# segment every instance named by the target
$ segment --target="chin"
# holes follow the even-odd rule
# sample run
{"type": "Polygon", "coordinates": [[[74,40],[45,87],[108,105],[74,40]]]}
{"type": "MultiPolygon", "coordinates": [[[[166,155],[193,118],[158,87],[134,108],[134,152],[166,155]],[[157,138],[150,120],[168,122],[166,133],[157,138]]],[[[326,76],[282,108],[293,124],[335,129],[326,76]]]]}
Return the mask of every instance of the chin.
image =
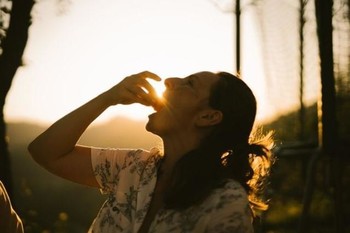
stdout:
{"type": "Polygon", "coordinates": [[[145,127],[146,131],[150,132],[151,133],[160,137],[161,137],[162,134],[161,131],[160,131],[153,127],[148,123],[147,123],[145,127]]]}
{"type": "Polygon", "coordinates": [[[147,131],[152,133],[158,135],[157,130],[155,129],[157,129],[154,119],[153,121],[151,117],[150,117],[145,127],[145,128],[147,131]]]}
{"type": "Polygon", "coordinates": [[[152,127],[149,121],[148,121],[145,127],[145,129],[149,132],[153,133],[152,127]]]}
{"type": "Polygon", "coordinates": [[[164,133],[166,130],[165,125],[160,122],[160,121],[155,119],[154,116],[155,115],[150,115],[149,120],[146,125],[145,128],[147,131],[152,133],[156,135],[161,137],[164,133]]]}

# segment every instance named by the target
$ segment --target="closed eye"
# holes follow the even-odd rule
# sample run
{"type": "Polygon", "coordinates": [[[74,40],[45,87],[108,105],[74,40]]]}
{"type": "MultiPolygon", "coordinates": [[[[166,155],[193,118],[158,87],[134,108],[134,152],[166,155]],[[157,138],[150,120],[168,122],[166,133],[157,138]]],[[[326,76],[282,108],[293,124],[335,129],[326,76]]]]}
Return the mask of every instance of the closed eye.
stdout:
{"type": "Polygon", "coordinates": [[[187,83],[190,87],[194,87],[194,82],[192,78],[190,76],[187,81],[187,83]]]}

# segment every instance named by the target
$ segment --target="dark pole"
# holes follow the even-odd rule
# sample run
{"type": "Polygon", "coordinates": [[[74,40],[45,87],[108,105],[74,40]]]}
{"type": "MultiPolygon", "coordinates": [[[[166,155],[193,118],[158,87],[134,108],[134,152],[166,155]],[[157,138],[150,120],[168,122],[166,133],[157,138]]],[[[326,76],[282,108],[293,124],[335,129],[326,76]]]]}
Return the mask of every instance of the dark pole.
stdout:
{"type": "Polygon", "coordinates": [[[336,106],[335,91],[335,81],[333,67],[333,39],[332,34],[333,30],[332,23],[332,0],[316,0],[316,7],[317,25],[319,45],[320,58],[321,66],[321,70],[322,112],[322,140],[321,142],[324,149],[328,154],[334,154],[336,146],[337,138],[336,106]]]}
{"type": "Polygon", "coordinates": [[[240,0],[236,0],[235,12],[236,14],[236,71],[239,75],[241,70],[240,63],[240,12],[241,14],[240,0]]]}
{"type": "Polygon", "coordinates": [[[339,233],[344,232],[343,217],[342,210],[343,205],[342,196],[342,185],[341,178],[342,166],[340,158],[338,136],[338,127],[336,115],[336,101],[335,80],[333,66],[334,63],[333,58],[333,39],[332,35],[333,29],[332,23],[333,7],[333,0],[315,0],[315,6],[320,57],[321,67],[321,87],[322,95],[321,104],[322,113],[321,120],[322,124],[321,141],[323,150],[331,159],[331,170],[334,188],[335,214],[335,232],[339,233]]]}
{"type": "Polygon", "coordinates": [[[300,63],[300,74],[299,95],[299,100],[300,104],[299,117],[300,127],[299,136],[299,140],[303,141],[305,138],[305,132],[304,134],[305,128],[305,118],[304,95],[304,74],[303,76],[304,70],[303,64],[304,60],[303,51],[304,40],[303,31],[305,22],[304,15],[305,4],[304,1],[306,0],[300,0],[299,25],[299,41],[300,45],[299,49],[300,63]]]}

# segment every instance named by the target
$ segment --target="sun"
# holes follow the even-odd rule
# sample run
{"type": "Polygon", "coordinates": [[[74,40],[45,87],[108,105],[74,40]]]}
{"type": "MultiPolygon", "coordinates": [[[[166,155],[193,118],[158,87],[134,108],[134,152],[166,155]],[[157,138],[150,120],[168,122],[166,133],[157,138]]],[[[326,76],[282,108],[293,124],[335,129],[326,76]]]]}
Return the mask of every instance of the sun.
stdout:
{"type": "Polygon", "coordinates": [[[162,98],[164,92],[166,88],[162,79],[162,81],[156,81],[152,79],[147,79],[151,85],[152,85],[156,92],[158,97],[161,98],[162,98]]]}

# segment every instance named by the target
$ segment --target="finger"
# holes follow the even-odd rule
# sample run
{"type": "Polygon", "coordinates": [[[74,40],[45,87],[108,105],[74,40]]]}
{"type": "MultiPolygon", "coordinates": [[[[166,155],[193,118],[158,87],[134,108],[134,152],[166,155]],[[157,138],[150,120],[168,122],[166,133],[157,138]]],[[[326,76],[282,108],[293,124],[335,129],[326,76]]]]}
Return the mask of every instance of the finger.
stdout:
{"type": "Polygon", "coordinates": [[[140,75],[140,76],[144,78],[150,78],[157,81],[161,81],[161,78],[157,75],[156,74],[149,71],[144,71],[138,74],[140,75]]]}
{"type": "Polygon", "coordinates": [[[139,82],[141,82],[140,85],[142,88],[146,90],[146,92],[147,92],[151,95],[156,95],[156,91],[154,87],[145,79],[141,81],[139,82]]]}
{"type": "Polygon", "coordinates": [[[139,92],[137,95],[137,102],[144,105],[148,106],[152,105],[152,101],[150,97],[147,93],[143,92],[139,92]]]}
{"type": "Polygon", "coordinates": [[[130,88],[129,91],[133,96],[133,101],[143,104],[148,106],[152,104],[152,99],[149,93],[145,92],[145,91],[142,87],[136,86],[134,86],[130,88]]]}

